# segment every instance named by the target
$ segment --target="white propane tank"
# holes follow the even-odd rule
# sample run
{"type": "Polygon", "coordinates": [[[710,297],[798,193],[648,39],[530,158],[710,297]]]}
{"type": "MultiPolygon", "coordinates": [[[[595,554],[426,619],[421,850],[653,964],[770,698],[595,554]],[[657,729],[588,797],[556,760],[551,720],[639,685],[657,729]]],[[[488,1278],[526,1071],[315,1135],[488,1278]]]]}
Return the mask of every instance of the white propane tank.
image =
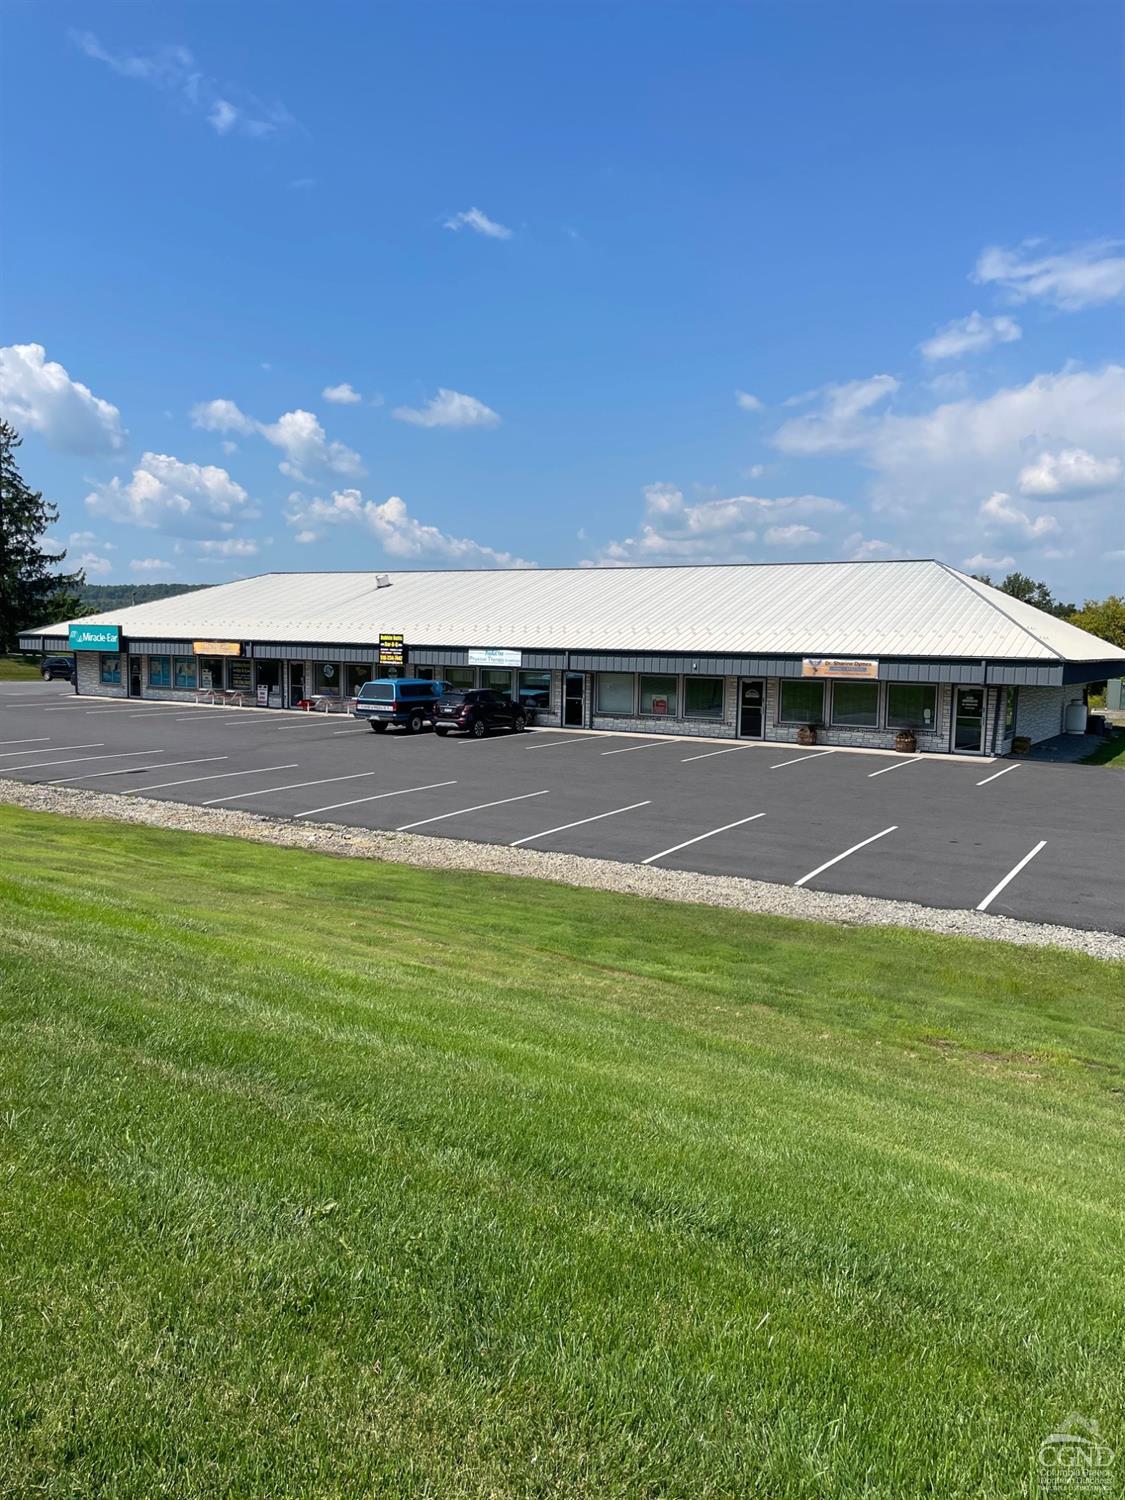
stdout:
{"type": "Polygon", "coordinates": [[[1086,704],[1078,699],[1067,705],[1065,713],[1065,729],[1067,733],[1076,734],[1085,734],[1087,726],[1088,710],[1086,704]]]}

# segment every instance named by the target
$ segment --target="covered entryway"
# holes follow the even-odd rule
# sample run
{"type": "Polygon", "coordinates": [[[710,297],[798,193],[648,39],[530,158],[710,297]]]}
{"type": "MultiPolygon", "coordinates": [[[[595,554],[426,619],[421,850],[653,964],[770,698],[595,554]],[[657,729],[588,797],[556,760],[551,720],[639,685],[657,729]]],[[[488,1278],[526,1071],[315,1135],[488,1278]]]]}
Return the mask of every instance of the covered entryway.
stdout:
{"type": "Polygon", "coordinates": [[[765,695],[765,684],[763,679],[750,679],[740,681],[739,698],[739,721],[738,732],[740,738],[761,738],[763,734],[765,695]]]}
{"type": "Polygon", "coordinates": [[[142,694],[142,657],[135,655],[130,655],[128,659],[128,692],[130,697],[140,698],[142,694]]]}

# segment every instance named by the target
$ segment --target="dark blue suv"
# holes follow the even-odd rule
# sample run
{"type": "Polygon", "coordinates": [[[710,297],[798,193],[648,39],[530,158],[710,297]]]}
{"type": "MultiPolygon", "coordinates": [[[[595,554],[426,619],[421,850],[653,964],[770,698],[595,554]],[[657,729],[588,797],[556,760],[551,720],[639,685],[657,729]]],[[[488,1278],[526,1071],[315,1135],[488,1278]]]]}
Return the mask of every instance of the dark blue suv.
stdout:
{"type": "Polygon", "coordinates": [[[440,680],[403,678],[389,679],[370,680],[362,686],[356,700],[354,711],[356,717],[368,721],[373,732],[385,732],[389,725],[399,725],[412,734],[421,731],[427,722],[433,723],[435,706],[448,684],[440,680]]]}

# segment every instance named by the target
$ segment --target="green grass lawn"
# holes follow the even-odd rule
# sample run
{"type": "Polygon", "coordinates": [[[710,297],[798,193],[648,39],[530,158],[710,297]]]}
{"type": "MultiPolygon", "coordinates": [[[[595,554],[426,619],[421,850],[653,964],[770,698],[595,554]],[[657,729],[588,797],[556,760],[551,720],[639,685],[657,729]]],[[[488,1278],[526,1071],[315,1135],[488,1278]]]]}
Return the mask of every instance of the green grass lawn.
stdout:
{"type": "Polygon", "coordinates": [[[0,681],[24,681],[39,680],[41,675],[38,660],[30,660],[21,654],[4,655],[0,653],[0,681]]]}
{"type": "Polygon", "coordinates": [[[1125,734],[1119,734],[1113,737],[1103,740],[1093,752],[1082,760],[1082,764],[1106,765],[1125,770],[1125,734]]]}
{"type": "Polygon", "coordinates": [[[0,808],[0,1494],[5,1496],[706,1497],[1031,1496],[1038,1444],[1072,1409],[1098,1421],[1109,1445],[1125,1449],[1125,1108],[1125,967],[1056,953],[886,930],[829,928],[489,876],[443,873],[0,808]]]}

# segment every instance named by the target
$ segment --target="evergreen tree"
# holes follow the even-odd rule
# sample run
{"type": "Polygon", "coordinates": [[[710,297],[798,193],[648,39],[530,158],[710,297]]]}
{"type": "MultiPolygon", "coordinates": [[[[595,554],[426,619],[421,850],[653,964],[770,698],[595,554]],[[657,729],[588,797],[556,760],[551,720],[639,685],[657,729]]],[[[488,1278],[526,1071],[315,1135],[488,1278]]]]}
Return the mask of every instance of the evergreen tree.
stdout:
{"type": "Polygon", "coordinates": [[[76,590],[85,583],[84,571],[66,575],[55,571],[67,554],[44,552],[41,543],[47,528],[58,521],[58,508],[27,486],[15,461],[15,451],[23,440],[12,426],[0,418],[0,652],[15,651],[19,632],[67,618],[77,612],[76,590]]]}

